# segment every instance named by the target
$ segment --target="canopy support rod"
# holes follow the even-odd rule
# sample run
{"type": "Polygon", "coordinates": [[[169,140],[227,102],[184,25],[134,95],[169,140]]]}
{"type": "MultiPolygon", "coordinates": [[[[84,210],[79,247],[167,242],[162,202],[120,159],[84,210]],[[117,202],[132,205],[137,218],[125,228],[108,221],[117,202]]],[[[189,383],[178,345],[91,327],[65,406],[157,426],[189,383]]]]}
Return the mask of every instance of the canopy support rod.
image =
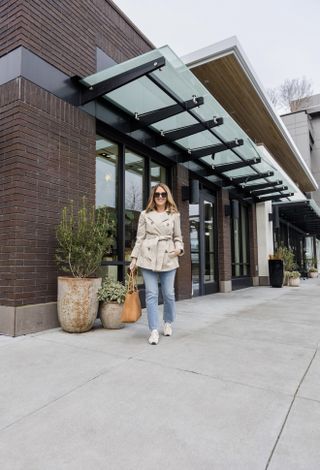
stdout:
{"type": "Polygon", "coordinates": [[[271,201],[275,201],[281,199],[290,197],[294,195],[294,193],[283,193],[285,194],[271,196],[259,197],[259,196],[255,199],[259,202],[271,201]]]}
{"type": "Polygon", "coordinates": [[[145,127],[168,118],[198,106],[203,105],[204,101],[203,97],[195,97],[192,99],[184,102],[180,102],[176,104],[141,114],[135,114],[135,118],[137,122],[137,124],[133,126],[136,130],[142,127],[145,127]]]}
{"type": "Polygon", "coordinates": [[[83,105],[117,89],[133,81],[138,79],[143,76],[164,66],[165,66],[165,58],[162,56],[158,58],[114,76],[89,87],[90,88],[82,88],[81,93],[80,101],[80,105],[83,105]]]}
{"type": "Polygon", "coordinates": [[[256,191],[250,191],[250,192],[253,196],[257,196],[274,193],[278,192],[282,192],[284,190],[288,190],[288,186],[278,186],[273,188],[256,191]]]}
{"type": "Polygon", "coordinates": [[[188,136],[196,134],[205,130],[211,129],[211,128],[219,126],[223,124],[223,118],[214,117],[212,120],[205,121],[201,123],[198,123],[176,129],[163,132],[163,136],[169,141],[173,141],[181,139],[188,136]]]}
{"type": "Polygon", "coordinates": [[[241,184],[242,189],[248,190],[252,192],[253,191],[267,188],[271,188],[275,186],[281,185],[283,184],[282,180],[276,180],[278,181],[251,185],[246,186],[246,184],[245,183],[241,184]]]}
{"type": "Polygon", "coordinates": [[[274,174],[274,172],[270,171],[268,172],[267,172],[256,174],[250,174],[242,177],[236,178],[234,178],[230,177],[231,182],[234,184],[238,184],[246,182],[264,178],[273,176],[274,174]]]}

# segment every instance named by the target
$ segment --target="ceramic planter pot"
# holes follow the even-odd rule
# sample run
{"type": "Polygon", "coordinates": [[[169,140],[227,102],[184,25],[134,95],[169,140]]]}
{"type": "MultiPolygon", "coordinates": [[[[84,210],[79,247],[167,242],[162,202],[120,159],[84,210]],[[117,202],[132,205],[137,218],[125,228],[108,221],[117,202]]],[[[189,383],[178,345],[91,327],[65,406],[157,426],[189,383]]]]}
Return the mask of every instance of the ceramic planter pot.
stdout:
{"type": "Polygon", "coordinates": [[[57,305],[59,322],[63,330],[72,333],[77,333],[89,331],[92,327],[97,317],[99,302],[97,296],[98,289],[100,288],[102,282],[102,278],[78,278],[62,277],[58,277],[58,298],[57,305]]]}
{"type": "Polygon", "coordinates": [[[318,276],[318,272],[309,272],[308,275],[310,278],[317,278],[318,276]]]}
{"type": "Polygon", "coordinates": [[[297,278],[289,278],[289,280],[288,285],[293,287],[297,287],[300,286],[300,279],[299,277],[297,278]]]}
{"type": "Polygon", "coordinates": [[[268,263],[269,267],[269,276],[270,286],[272,287],[281,288],[283,284],[284,274],[283,260],[277,259],[269,259],[268,263]]]}
{"type": "Polygon", "coordinates": [[[125,325],[121,320],[122,312],[123,308],[123,304],[119,304],[115,302],[102,302],[99,310],[99,314],[103,327],[109,329],[119,329],[124,327],[125,325]]]}

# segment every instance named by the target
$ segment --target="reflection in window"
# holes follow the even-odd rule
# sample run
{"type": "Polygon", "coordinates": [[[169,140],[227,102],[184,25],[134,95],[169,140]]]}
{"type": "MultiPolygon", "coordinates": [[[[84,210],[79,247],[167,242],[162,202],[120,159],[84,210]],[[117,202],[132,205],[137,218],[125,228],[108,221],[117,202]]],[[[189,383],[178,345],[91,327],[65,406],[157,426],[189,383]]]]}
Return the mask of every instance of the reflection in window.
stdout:
{"type": "Polygon", "coordinates": [[[199,238],[199,228],[200,224],[199,205],[197,204],[190,204],[189,207],[190,234],[191,263],[192,275],[192,288],[193,296],[199,295],[200,269],[200,261],[199,238]]]}
{"type": "Polygon", "coordinates": [[[125,259],[130,261],[130,255],[135,242],[139,216],[143,208],[143,186],[144,164],[144,159],[138,155],[129,150],[126,150],[125,155],[125,259]]]}
{"type": "Polygon", "coordinates": [[[249,276],[249,253],[248,208],[237,201],[233,201],[233,207],[237,208],[232,218],[232,277],[249,276]]]}
{"type": "Polygon", "coordinates": [[[166,183],[166,171],[165,167],[162,166],[151,160],[150,163],[150,173],[151,187],[152,187],[159,183],[166,183]]]}
{"type": "Polygon", "coordinates": [[[205,241],[205,263],[204,282],[214,282],[214,221],[214,210],[213,203],[208,201],[204,201],[204,219],[205,241]]]}
{"type": "MultiPolygon", "coordinates": [[[[117,221],[117,200],[116,196],[117,180],[117,170],[118,146],[112,142],[97,135],[96,146],[96,207],[107,207],[114,220],[117,221]]],[[[105,259],[110,260],[117,259],[117,250],[116,241],[115,239],[112,251],[105,259]]]]}

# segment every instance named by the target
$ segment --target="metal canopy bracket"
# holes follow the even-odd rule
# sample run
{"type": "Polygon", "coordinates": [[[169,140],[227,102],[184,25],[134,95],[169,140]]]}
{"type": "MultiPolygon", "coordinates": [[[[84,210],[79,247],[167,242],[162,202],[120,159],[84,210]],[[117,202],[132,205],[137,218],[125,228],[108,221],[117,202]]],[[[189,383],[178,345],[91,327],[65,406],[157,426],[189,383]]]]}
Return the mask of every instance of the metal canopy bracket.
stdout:
{"type": "Polygon", "coordinates": [[[80,105],[83,105],[117,89],[139,78],[164,66],[165,66],[165,58],[162,56],[156,59],[114,76],[87,88],[81,89],[80,105]]]}
{"type": "Polygon", "coordinates": [[[279,185],[282,185],[282,180],[278,180],[275,182],[270,182],[258,184],[250,185],[246,186],[246,184],[241,184],[241,186],[242,188],[247,190],[252,191],[268,188],[272,188],[279,185]]]}
{"type": "Polygon", "coordinates": [[[200,158],[200,157],[212,154],[213,155],[216,153],[237,147],[243,145],[244,142],[243,139],[235,139],[232,141],[216,144],[212,146],[205,147],[195,150],[191,150],[192,159],[193,158],[200,158]]]}
{"type": "Polygon", "coordinates": [[[267,172],[254,174],[250,174],[242,177],[236,178],[234,178],[230,177],[231,182],[235,184],[239,184],[255,180],[273,176],[275,174],[271,171],[267,172]]]}
{"type": "Polygon", "coordinates": [[[275,201],[281,199],[290,197],[294,195],[294,193],[283,193],[285,194],[277,195],[272,195],[263,197],[261,196],[257,196],[257,198],[258,202],[262,202],[272,200],[270,201],[275,201]]]}
{"type": "Polygon", "coordinates": [[[219,126],[223,124],[223,118],[216,118],[211,120],[205,121],[202,123],[198,123],[187,126],[177,129],[167,131],[162,134],[168,141],[173,141],[178,140],[191,135],[219,126]]]}
{"type": "Polygon", "coordinates": [[[207,146],[202,148],[196,149],[191,149],[189,152],[190,157],[187,159],[179,157],[177,157],[177,161],[183,163],[189,160],[200,158],[204,156],[212,154],[213,155],[218,152],[220,152],[228,149],[232,149],[239,146],[243,145],[244,142],[243,139],[235,139],[235,140],[223,143],[216,144],[212,146],[207,146]]]}
{"type": "Polygon", "coordinates": [[[188,110],[202,105],[204,101],[203,97],[196,97],[196,98],[183,102],[179,102],[179,103],[162,108],[145,113],[141,114],[136,114],[135,118],[137,122],[135,129],[145,127],[173,116],[188,110]]]}
{"type": "Polygon", "coordinates": [[[212,169],[218,174],[248,166],[255,165],[253,164],[258,164],[261,162],[261,158],[253,158],[255,159],[250,159],[232,163],[226,164],[212,165],[212,169]]]}
{"type": "Polygon", "coordinates": [[[261,190],[255,191],[250,191],[250,193],[254,196],[258,196],[262,195],[275,193],[277,192],[281,192],[285,190],[288,190],[288,186],[278,186],[273,188],[261,190]]]}

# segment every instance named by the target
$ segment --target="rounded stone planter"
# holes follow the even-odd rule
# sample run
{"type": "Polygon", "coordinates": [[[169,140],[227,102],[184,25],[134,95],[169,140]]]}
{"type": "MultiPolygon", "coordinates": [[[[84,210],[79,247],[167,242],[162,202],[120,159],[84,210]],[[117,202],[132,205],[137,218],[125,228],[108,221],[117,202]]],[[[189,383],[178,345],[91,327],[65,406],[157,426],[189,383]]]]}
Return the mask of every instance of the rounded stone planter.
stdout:
{"type": "Polygon", "coordinates": [[[115,302],[102,302],[99,309],[99,314],[103,327],[109,329],[119,329],[124,327],[125,325],[121,320],[123,304],[119,304],[115,302]]]}
{"type": "Polygon", "coordinates": [[[299,277],[297,278],[289,278],[288,283],[289,286],[294,287],[299,287],[300,285],[300,279],[299,277]]]}
{"type": "Polygon", "coordinates": [[[308,274],[309,278],[317,278],[318,276],[318,272],[309,272],[308,274]]]}
{"type": "Polygon", "coordinates": [[[102,282],[102,278],[80,278],[62,277],[58,277],[58,298],[57,302],[58,318],[61,326],[63,330],[72,333],[77,333],[89,331],[92,327],[97,317],[99,302],[97,296],[97,292],[100,287],[102,282]]]}

